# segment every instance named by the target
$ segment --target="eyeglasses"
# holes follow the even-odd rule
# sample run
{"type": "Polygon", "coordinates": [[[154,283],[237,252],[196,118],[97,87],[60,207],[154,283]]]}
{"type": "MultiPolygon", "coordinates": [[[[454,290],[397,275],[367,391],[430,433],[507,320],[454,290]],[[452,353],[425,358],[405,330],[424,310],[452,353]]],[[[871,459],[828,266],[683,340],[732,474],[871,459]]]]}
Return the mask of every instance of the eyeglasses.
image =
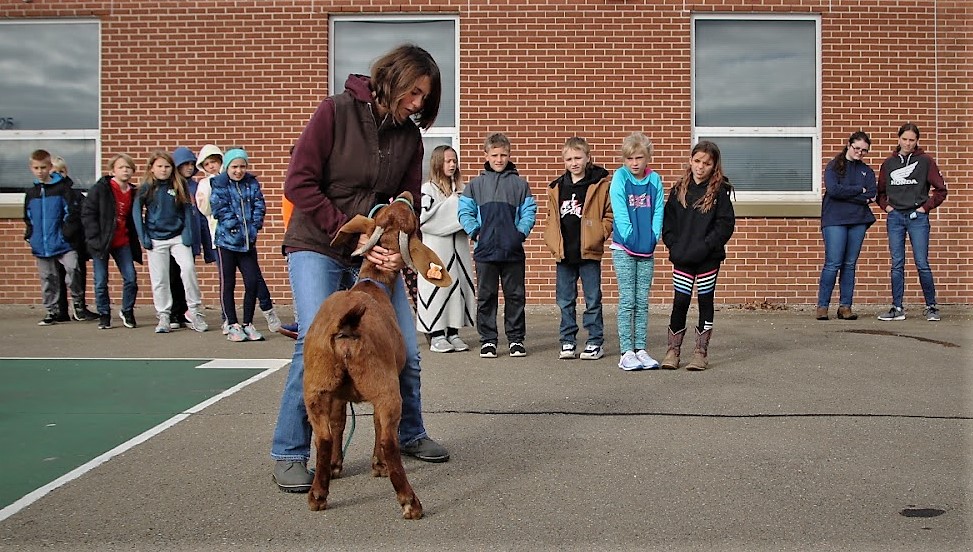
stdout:
{"type": "Polygon", "coordinates": [[[852,145],[848,146],[857,153],[861,154],[865,154],[869,152],[869,148],[863,148],[852,145]]]}

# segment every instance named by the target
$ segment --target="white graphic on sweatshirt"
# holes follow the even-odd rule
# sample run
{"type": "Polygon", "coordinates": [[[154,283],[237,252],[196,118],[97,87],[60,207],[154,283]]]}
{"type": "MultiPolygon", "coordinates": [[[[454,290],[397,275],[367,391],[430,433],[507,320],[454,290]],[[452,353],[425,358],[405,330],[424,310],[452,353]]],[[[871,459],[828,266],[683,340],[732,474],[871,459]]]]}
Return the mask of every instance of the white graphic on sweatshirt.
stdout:
{"type": "Polygon", "coordinates": [[[890,175],[890,179],[889,186],[915,185],[919,182],[915,178],[910,178],[918,163],[917,161],[900,168],[892,171],[890,175]]]}
{"type": "Polygon", "coordinates": [[[569,215],[573,215],[580,219],[581,217],[581,204],[577,201],[576,194],[572,194],[571,198],[563,202],[560,207],[560,216],[563,218],[569,215]]]}

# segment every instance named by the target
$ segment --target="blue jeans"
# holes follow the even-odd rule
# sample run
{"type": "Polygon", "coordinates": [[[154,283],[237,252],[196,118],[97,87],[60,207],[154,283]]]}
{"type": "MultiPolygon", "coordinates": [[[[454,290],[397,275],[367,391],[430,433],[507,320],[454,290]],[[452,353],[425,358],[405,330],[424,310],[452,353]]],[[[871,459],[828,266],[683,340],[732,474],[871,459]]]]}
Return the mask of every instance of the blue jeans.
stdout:
{"type": "MultiPolygon", "coordinates": [[[[334,292],[350,288],[357,279],[357,268],[345,267],[329,257],[313,252],[301,251],[288,254],[288,271],[299,328],[292,361],[283,390],[278,418],[273,437],[271,455],[276,460],[307,461],[310,455],[312,429],[306,414],[303,391],[304,363],[303,354],[304,338],[322,303],[334,292]]],[[[405,341],[406,349],[406,367],[400,375],[400,389],[403,401],[399,435],[400,445],[407,445],[426,436],[421,413],[419,350],[416,335],[414,315],[408,300],[403,282],[400,277],[396,282],[392,300],[397,320],[405,341]]]]}
{"type": "Polygon", "coordinates": [[[829,307],[835,282],[839,280],[839,305],[848,307],[852,307],[855,283],[856,267],[868,225],[863,223],[853,225],[831,225],[821,228],[825,247],[825,259],[819,282],[817,306],[825,308],[829,307]]]}
{"type": "Polygon", "coordinates": [[[576,319],[577,283],[580,277],[585,301],[585,309],[582,320],[588,335],[586,344],[601,346],[604,340],[603,331],[604,327],[602,310],[601,267],[600,261],[584,260],[578,264],[556,263],[556,300],[561,312],[560,333],[560,343],[575,344],[578,327],[576,319]]]}
{"type": "MultiPolygon", "coordinates": [[[[114,261],[121,275],[123,283],[123,289],[121,311],[131,311],[134,307],[138,290],[137,279],[132,253],[128,244],[109,250],[109,255],[114,261]]],[[[94,278],[94,284],[97,310],[100,315],[109,315],[111,311],[111,305],[108,287],[108,259],[93,258],[94,278]]]]}
{"type": "Polygon", "coordinates": [[[928,260],[930,226],[928,213],[915,212],[916,218],[910,219],[911,211],[902,211],[894,210],[887,214],[886,222],[891,260],[891,274],[892,300],[893,306],[902,308],[904,291],[905,237],[908,235],[926,306],[936,305],[936,293],[933,275],[928,260]]]}

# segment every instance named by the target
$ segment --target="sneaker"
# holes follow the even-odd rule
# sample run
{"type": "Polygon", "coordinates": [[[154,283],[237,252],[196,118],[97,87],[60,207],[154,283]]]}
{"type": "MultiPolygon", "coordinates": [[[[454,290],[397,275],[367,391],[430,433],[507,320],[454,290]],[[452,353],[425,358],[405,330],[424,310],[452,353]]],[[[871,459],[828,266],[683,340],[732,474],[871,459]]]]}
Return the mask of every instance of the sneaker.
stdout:
{"type": "Polygon", "coordinates": [[[279,489],[286,492],[301,493],[305,493],[309,492],[313,481],[313,474],[307,470],[305,461],[296,461],[278,460],[275,464],[273,475],[274,482],[278,485],[279,489]]]}
{"type": "Polygon", "coordinates": [[[195,311],[188,311],[185,316],[190,328],[198,332],[204,332],[208,330],[208,325],[205,321],[203,314],[199,310],[195,311]]]}
{"type": "MultiPolygon", "coordinates": [[[[71,316],[65,311],[60,311],[60,308],[54,315],[55,322],[71,322],[71,316]]],[[[69,310],[71,309],[66,309],[69,310]]]]}
{"type": "Polygon", "coordinates": [[[282,324],[276,312],[274,307],[269,308],[271,309],[261,311],[266,319],[268,326],[268,330],[275,333],[281,328],[282,324]]]}
{"type": "Polygon", "coordinates": [[[453,352],[455,349],[448,339],[444,336],[437,336],[432,338],[430,345],[430,351],[437,353],[446,353],[453,352]]]}
{"type": "Polygon", "coordinates": [[[576,357],[576,345],[572,343],[562,343],[560,352],[558,358],[566,360],[575,359],[576,357]]]}
{"type": "Polygon", "coordinates": [[[222,323],[221,327],[221,331],[223,335],[227,335],[229,326],[225,319],[222,323]]]}
{"type": "Polygon", "coordinates": [[[242,342],[247,340],[247,336],[240,324],[233,324],[228,326],[227,340],[234,342],[242,342]]]}
{"type": "Polygon", "coordinates": [[[939,310],[936,305],[931,305],[926,307],[924,313],[926,317],[927,321],[941,321],[939,310]]]}
{"type": "Polygon", "coordinates": [[[155,329],[155,333],[170,333],[171,329],[170,324],[169,314],[158,314],[159,322],[155,329]]]}
{"type": "Polygon", "coordinates": [[[40,326],[47,326],[56,324],[56,320],[57,316],[55,312],[49,312],[45,316],[38,324],[40,326]]]}
{"type": "Polygon", "coordinates": [[[598,360],[604,356],[603,350],[601,346],[592,344],[588,344],[582,352],[580,358],[584,360],[598,360]]]}
{"type": "Polygon", "coordinates": [[[497,358],[497,348],[496,344],[492,343],[482,343],[480,350],[480,358],[497,358]]]}
{"type": "Polygon", "coordinates": [[[122,310],[119,314],[123,322],[123,325],[128,328],[136,328],[137,324],[134,316],[134,312],[130,310],[126,311],[122,310]]]}
{"type": "Polygon", "coordinates": [[[643,369],[643,366],[641,362],[634,351],[626,351],[621,357],[618,365],[622,370],[629,371],[635,371],[643,369]]]}
{"type": "Polygon", "coordinates": [[[447,450],[429,437],[423,437],[407,445],[401,446],[401,453],[411,456],[423,461],[437,463],[445,462],[449,460],[449,454],[447,450]]]}
{"type": "Polygon", "coordinates": [[[78,321],[90,321],[99,320],[99,315],[90,311],[83,303],[75,303],[72,310],[71,310],[73,318],[78,321]]]}
{"type": "Polygon", "coordinates": [[[264,340],[263,335],[256,330],[252,323],[243,326],[242,330],[245,336],[248,341],[260,341],[264,340]]]}
{"type": "Polygon", "coordinates": [[[877,319],[884,321],[897,321],[904,320],[906,317],[904,310],[900,307],[892,306],[888,312],[879,315],[877,319]]]}
{"type": "Polygon", "coordinates": [[[660,367],[659,362],[654,359],[644,350],[639,350],[634,353],[644,369],[656,369],[660,367]]]}
{"type": "Polygon", "coordinates": [[[460,338],[458,334],[448,335],[447,338],[449,342],[453,346],[453,350],[457,352],[468,351],[470,347],[460,338]]]}
{"type": "Polygon", "coordinates": [[[527,356],[527,352],[522,342],[512,342],[509,346],[509,357],[523,357],[527,356]]]}
{"type": "Polygon", "coordinates": [[[99,320],[98,329],[111,329],[111,314],[104,314],[99,316],[99,320]]]}

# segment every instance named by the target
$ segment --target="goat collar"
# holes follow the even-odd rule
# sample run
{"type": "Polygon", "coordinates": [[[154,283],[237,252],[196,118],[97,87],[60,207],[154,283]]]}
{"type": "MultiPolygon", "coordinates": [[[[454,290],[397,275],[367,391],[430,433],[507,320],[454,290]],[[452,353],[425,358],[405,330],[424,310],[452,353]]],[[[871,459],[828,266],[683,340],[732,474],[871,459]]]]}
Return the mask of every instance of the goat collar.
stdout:
{"type": "Polygon", "coordinates": [[[410,208],[414,205],[406,199],[402,197],[398,197],[391,200],[388,204],[382,203],[375,205],[370,211],[367,218],[373,218],[377,211],[386,206],[387,206],[396,201],[406,203],[410,208]]]}
{"type": "Polygon", "coordinates": [[[390,300],[392,296],[392,290],[384,283],[372,278],[362,278],[358,280],[359,283],[364,282],[370,282],[376,285],[384,291],[389,296],[390,300]]]}

